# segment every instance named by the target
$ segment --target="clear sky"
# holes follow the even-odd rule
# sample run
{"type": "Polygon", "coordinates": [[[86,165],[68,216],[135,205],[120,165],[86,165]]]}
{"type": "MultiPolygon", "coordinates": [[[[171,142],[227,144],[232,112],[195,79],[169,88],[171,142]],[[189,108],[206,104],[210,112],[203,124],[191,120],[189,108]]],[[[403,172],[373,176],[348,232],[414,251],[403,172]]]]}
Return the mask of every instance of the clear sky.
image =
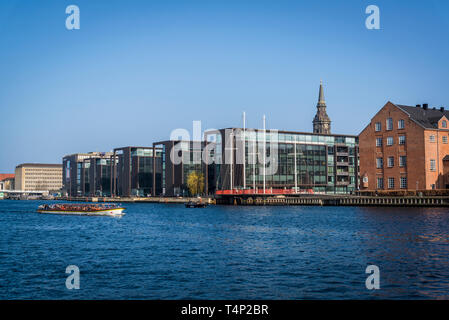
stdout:
{"type": "Polygon", "coordinates": [[[127,145],[151,146],[153,141],[168,139],[172,128],[192,129],[192,120],[202,120],[203,129],[241,126],[242,111],[246,111],[248,127],[261,127],[263,113],[267,116],[267,128],[310,132],[318,95],[319,80],[323,79],[326,100],[333,133],[358,134],[377,111],[388,101],[411,105],[427,103],[431,106],[449,106],[449,1],[379,1],[349,1],[217,0],[200,1],[148,0],[144,1],[56,0],[23,1],[1,0],[0,9],[0,173],[13,172],[16,165],[25,162],[59,163],[65,154],[94,151],[107,151],[127,145]],[[81,30],[67,31],[65,7],[74,3],[80,8],[81,30]],[[380,7],[380,30],[369,30],[365,28],[366,8],[370,3],[380,7]]]}

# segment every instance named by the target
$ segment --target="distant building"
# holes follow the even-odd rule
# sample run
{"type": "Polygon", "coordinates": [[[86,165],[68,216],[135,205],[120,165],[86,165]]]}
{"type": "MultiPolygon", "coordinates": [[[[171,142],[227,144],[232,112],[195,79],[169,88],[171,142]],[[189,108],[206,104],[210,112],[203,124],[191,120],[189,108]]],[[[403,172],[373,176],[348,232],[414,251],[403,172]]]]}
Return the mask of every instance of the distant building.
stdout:
{"type": "Polygon", "coordinates": [[[331,122],[326,110],[326,104],[324,96],[324,91],[322,82],[320,82],[319,94],[317,106],[317,112],[313,120],[313,133],[326,134],[330,134],[331,132],[331,122]]]}
{"type": "Polygon", "coordinates": [[[110,161],[113,154],[112,152],[91,152],[89,153],[78,153],[65,156],[62,160],[63,174],[63,192],[70,196],[106,196],[111,194],[112,177],[110,161]]]}
{"type": "Polygon", "coordinates": [[[449,112],[443,108],[429,108],[427,104],[412,106],[399,105],[388,101],[371,120],[367,127],[359,134],[360,153],[361,190],[396,190],[449,189],[449,112]]]}
{"type": "Polygon", "coordinates": [[[44,164],[26,163],[18,165],[15,169],[15,190],[30,191],[59,191],[62,187],[62,164],[44,164]]]}
{"type": "Polygon", "coordinates": [[[0,174],[0,191],[14,190],[14,181],[15,175],[13,174],[0,174]]]}
{"type": "MultiPolygon", "coordinates": [[[[162,153],[162,168],[163,168],[161,180],[162,194],[167,196],[188,195],[187,179],[191,172],[203,172],[206,167],[202,160],[202,153],[205,143],[200,141],[165,140],[165,141],[157,142],[153,143],[153,147],[159,147],[162,153]]],[[[155,195],[160,195],[156,193],[155,195]]]]}
{"type": "Polygon", "coordinates": [[[126,147],[113,149],[113,157],[114,161],[111,162],[112,168],[112,195],[128,197],[133,196],[142,197],[151,196],[153,193],[158,195],[162,193],[162,150],[151,147],[137,147],[130,146],[126,147]],[[153,158],[153,151],[155,153],[153,158]]]}

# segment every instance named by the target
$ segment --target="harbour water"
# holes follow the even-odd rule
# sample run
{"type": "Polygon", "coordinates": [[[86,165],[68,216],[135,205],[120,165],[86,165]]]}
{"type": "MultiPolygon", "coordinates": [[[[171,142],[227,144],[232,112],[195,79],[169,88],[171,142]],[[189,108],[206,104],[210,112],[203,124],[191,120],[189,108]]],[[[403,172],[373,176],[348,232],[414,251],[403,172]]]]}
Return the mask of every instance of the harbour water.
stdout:
{"type": "Polygon", "coordinates": [[[0,204],[0,299],[449,299],[449,210],[445,208],[400,208],[283,206],[269,207],[210,206],[203,209],[189,209],[180,204],[126,204],[126,214],[123,218],[44,215],[35,212],[41,201],[18,201],[2,200],[0,204]],[[68,290],[65,285],[67,276],[65,272],[67,265],[77,265],[80,270],[80,290],[68,290]],[[380,268],[380,290],[366,290],[366,267],[373,264],[380,268]]]}

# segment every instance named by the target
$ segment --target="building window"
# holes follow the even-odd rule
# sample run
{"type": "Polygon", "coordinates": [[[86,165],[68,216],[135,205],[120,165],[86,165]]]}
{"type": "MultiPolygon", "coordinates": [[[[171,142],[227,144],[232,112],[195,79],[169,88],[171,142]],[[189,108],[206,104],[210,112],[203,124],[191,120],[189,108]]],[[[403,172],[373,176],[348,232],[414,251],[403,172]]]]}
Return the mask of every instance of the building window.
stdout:
{"type": "Polygon", "coordinates": [[[390,168],[394,166],[394,157],[388,157],[388,167],[390,167],[390,168]]]}
{"type": "Polygon", "coordinates": [[[381,122],[376,122],[375,125],[375,131],[381,131],[381,122]]]}
{"type": "Polygon", "coordinates": [[[383,158],[377,158],[376,161],[376,167],[379,168],[383,168],[383,158]]]}
{"type": "Polygon", "coordinates": [[[382,138],[376,138],[376,147],[381,147],[382,145],[382,138]]]}
{"type": "Polygon", "coordinates": [[[377,180],[377,189],[383,189],[383,179],[382,177],[378,177],[377,180]]]}
{"type": "Polygon", "coordinates": [[[430,135],[429,140],[431,142],[435,142],[435,135],[430,135]]]}
{"type": "Polygon", "coordinates": [[[399,145],[404,145],[406,141],[406,137],[404,136],[399,136],[399,145]]]}
{"type": "Polygon", "coordinates": [[[393,145],[393,137],[387,137],[387,145],[389,146],[393,145]]]}
{"type": "Polygon", "coordinates": [[[433,159],[431,159],[430,162],[430,171],[436,171],[436,161],[433,159]]]}
{"type": "Polygon", "coordinates": [[[405,127],[405,121],[402,119],[398,121],[398,129],[404,129],[405,127]]]}
{"type": "Polygon", "coordinates": [[[400,180],[400,188],[403,189],[407,189],[407,177],[401,177],[400,180]]]}
{"type": "Polygon", "coordinates": [[[443,128],[447,128],[447,121],[445,120],[442,121],[442,126],[443,128]]]}
{"type": "Polygon", "coordinates": [[[390,189],[394,189],[394,178],[390,177],[388,179],[388,188],[390,189]]]}
{"type": "Polygon", "coordinates": [[[448,142],[448,137],[447,136],[443,136],[442,138],[442,142],[445,144],[449,143],[448,142]]]}
{"type": "Polygon", "coordinates": [[[386,121],[386,130],[393,130],[393,120],[392,118],[388,118],[386,121]]]}
{"type": "Polygon", "coordinates": [[[399,159],[399,166],[402,167],[406,167],[406,156],[400,156],[399,159]]]}

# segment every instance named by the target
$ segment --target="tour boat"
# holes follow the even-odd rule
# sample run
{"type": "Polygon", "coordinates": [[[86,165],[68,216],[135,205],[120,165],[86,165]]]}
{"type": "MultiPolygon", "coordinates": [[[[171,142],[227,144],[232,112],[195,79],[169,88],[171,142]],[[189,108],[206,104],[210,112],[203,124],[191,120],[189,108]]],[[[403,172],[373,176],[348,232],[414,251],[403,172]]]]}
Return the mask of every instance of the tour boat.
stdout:
{"type": "Polygon", "coordinates": [[[49,205],[45,204],[39,206],[37,212],[47,214],[75,215],[100,216],[120,216],[124,215],[123,210],[126,208],[113,204],[53,204],[49,205]]]}

